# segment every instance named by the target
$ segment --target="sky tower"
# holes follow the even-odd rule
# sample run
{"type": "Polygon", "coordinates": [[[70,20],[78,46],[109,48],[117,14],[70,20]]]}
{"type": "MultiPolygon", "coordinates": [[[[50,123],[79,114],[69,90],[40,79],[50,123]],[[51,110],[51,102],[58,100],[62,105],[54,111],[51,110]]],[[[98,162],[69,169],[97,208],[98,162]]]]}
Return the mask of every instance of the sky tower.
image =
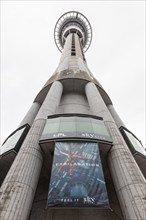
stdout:
{"type": "Polygon", "coordinates": [[[92,28],[87,18],[79,12],[75,11],[71,11],[62,15],[58,20],[55,26],[54,33],[55,42],[57,47],[62,54],[57,68],[37,95],[31,107],[18,127],[5,141],[0,150],[0,164],[1,168],[0,177],[1,184],[0,205],[0,217],[4,220],[22,220],[51,219],[55,220],[66,219],[92,219],[97,220],[101,219],[112,220],[110,219],[144,220],[146,216],[145,209],[145,169],[144,164],[146,159],[144,149],[138,139],[124,124],[114,108],[111,100],[107,93],[88,68],[84,53],[88,50],[92,40],[92,28]]]}

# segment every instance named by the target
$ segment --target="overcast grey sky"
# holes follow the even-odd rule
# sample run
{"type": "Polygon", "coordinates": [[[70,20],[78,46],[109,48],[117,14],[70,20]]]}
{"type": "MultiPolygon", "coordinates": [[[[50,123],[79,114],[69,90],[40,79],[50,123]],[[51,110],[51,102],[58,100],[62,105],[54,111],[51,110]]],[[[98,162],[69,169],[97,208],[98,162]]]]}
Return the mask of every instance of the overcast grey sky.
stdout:
{"type": "Polygon", "coordinates": [[[87,63],[89,68],[102,85],[109,95],[113,102],[115,108],[129,130],[131,130],[145,145],[145,32],[145,1],[23,1],[1,1],[1,45],[2,49],[1,56],[1,60],[2,64],[1,69],[1,142],[3,142],[18,126],[28,110],[37,94],[47,80],[53,73],[57,66],[61,55],[55,45],[53,35],[55,23],[62,14],[71,10],[77,10],[84,14],[89,20],[91,24],[93,32],[93,39],[90,47],[86,54],[87,63]]]}

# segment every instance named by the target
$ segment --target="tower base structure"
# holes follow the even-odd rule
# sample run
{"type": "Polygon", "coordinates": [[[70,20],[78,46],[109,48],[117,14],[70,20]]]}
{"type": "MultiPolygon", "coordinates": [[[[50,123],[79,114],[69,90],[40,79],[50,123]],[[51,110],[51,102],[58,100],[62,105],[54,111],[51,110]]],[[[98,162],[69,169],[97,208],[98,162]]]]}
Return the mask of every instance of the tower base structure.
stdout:
{"type": "Polygon", "coordinates": [[[111,99],[98,81],[94,78],[87,65],[84,53],[90,45],[92,37],[92,31],[89,21],[80,12],[70,12],[64,14],[58,21],[55,27],[55,38],[56,44],[62,54],[59,64],[55,72],[37,95],[32,106],[18,127],[6,140],[1,149],[0,163],[4,172],[0,175],[2,183],[0,191],[0,217],[4,220],[43,220],[47,219],[56,220],[90,219],[99,220],[145,220],[146,217],[145,206],[146,181],[143,175],[145,173],[144,169],[140,170],[142,163],[138,163],[134,156],[138,149],[139,160],[145,160],[144,150],[135,136],[128,130],[114,109],[111,99]],[[5,173],[3,165],[7,163],[6,158],[13,152],[13,161],[9,162],[9,167],[5,173]]]}

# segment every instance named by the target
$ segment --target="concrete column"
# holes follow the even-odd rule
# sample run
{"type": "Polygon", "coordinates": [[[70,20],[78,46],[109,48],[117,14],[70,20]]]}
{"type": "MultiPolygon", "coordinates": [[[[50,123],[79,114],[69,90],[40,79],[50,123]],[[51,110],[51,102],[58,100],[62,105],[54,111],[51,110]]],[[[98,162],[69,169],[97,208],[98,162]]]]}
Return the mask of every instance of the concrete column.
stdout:
{"type": "Polygon", "coordinates": [[[22,121],[19,125],[19,127],[20,127],[27,123],[31,126],[39,110],[41,105],[39,104],[41,103],[35,102],[34,102],[27,113],[22,121]]]}
{"type": "Polygon", "coordinates": [[[31,128],[19,152],[8,173],[1,187],[0,194],[0,219],[5,220],[27,220],[29,216],[37,185],[43,161],[42,154],[40,147],[38,143],[44,127],[47,116],[56,112],[56,108],[59,104],[63,89],[61,82],[55,81],[52,85],[42,105],[34,122],[33,123],[31,128]]]}
{"type": "Polygon", "coordinates": [[[119,127],[124,126],[125,127],[124,123],[123,122],[117,113],[113,105],[108,105],[107,107],[111,114],[118,128],[121,128],[119,127]]]}
{"type": "Polygon", "coordinates": [[[36,120],[39,119],[47,119],[47,116],[55,114],[57,110],[58,105],[59,105],[63,90],[63,86],[61,82],[57,81],[55,81],[52,85],[50,90],[49,91],[48,95],[46,96],[45,100],[42,105],[43,105],[40,109],[37,116],[36,115],[36,120]]]}
{"type": "Polygon", "coordinates": [[[77,34],[74,34],[75,38],[76,51],[76,55],[79,59],[79,56],[82,60],[83,58],[83,57],[81,49],[80,40],[77,34]]]}
{"type": "Polygon", "coordinates": [[[68,69],[69,65],[69,60],[71,56],[71,48],[72,34],[69,34],[67,38],[64,46],[63,51],[61,55],[60,62],[59,60],[59,64],[56,71],[54,72],[58,72],[68,69]]]}
{"type": "Polygon", "coordinates": [[[108,157],[109,161],[109,165],[112,177],[116,191],[125,220],[145,220],[146,214],[145,209],[146,205],[144,204],[146,200],[145,201],[146,195],[146,184],[145,180],[134,159],[131,153],[122,137],[105,104],[101,96],[94,83],[90,82],[86,85],[85,90],[89,104],[93,114],[103,117],[106,126],[113,140],[113,146],[109,153],[108,157]]]}

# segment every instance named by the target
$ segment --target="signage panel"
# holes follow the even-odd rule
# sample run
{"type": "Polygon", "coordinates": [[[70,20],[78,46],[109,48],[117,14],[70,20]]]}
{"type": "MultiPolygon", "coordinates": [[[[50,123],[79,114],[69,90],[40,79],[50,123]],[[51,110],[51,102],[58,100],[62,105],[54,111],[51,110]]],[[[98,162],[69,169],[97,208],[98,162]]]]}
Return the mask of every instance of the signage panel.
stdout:
{"type": "Polygon", "coordinates": [[[43,132],[41,137],[40,142],[42,141],[56,139],[56,138],[61,139],[61,138],[66,139],[73,138],[77,138],[81,139],[81,138],[98,140],[107,142],[112,143],[112,140],[104,124],[103,120],[96,119],[87,117],[71,116],[73,117],[67,117],[49,118],[47,121],[43,132]]]}
{"type": "Polygon", "coordinates": [[[108,208],[109,204],[107,192],[104,178],[103,173],[99,151],[98,145],[97,143],[69,142],[57,142],[55,145],[55,149],[52,169],[49,189],[48,196],[48,206],[79,207],[89,207],[108,208]]]}

